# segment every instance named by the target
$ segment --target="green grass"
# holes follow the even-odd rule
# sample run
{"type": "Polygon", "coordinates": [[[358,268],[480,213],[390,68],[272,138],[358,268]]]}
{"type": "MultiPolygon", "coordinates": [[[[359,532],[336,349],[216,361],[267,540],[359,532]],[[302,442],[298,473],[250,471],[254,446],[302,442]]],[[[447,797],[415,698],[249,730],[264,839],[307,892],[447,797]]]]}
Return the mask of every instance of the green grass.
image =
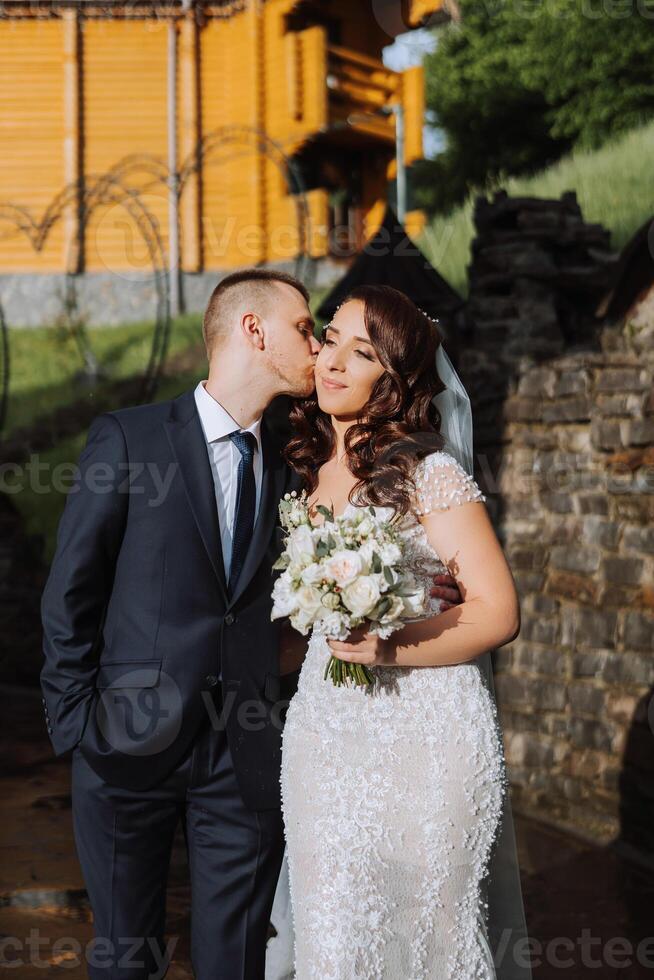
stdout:
{"type": "MultiPolygon", "coordinates": [[[[92,388],[78,377],[84,363],[78,342],[70,332],[58,326],[33,328],[10,328],[10,391],[5,435],[25,426],[56,408],[76,400],[92,388]]],[[[151,322],[136,322],[113,327],[95,327],[87,329],[89,347],[108,377],[98,385],[100,390],[110,388],[112,382],[125,379],[143,372],[149,360],[153,326],[151,322]]],[[[172,322],[168,351],[168,359],[201,342],[201,318],[198,313],[177,318],[172,322]]]]}
{"type": "Polygon", "coordinates": [[[450,284],[465,297],[468,292],[467,267],[470,261],[470,246],[475,234],[472,219],[474,199],[480,192],[490,196],[494,189],[504,188],[510,196],[529,196],[558,199],[566,191],[574,190],[585,221],[601,224],[611,232],[611,248],[619,252],[635,232],[654,212],[654,181],[651,162],[654,155],[654,122],[626,133],[595,151],[576,151],[539,173],[528,178],[510,178],[498,182],[496,187],[471,193],[466,203],[446,216],[435,218],[425,230],[418,243],[432,263],[450,284]]]}

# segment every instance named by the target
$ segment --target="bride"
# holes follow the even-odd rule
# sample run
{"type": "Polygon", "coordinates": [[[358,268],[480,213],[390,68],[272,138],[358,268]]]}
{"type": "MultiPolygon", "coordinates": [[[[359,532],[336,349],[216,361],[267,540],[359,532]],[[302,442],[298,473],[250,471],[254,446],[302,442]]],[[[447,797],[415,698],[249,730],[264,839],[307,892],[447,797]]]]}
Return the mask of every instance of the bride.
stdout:
{"type": "MultiPolygon", "coordinates": [[[[441,612],[441,600],[431,597],[429,612],[384,640],[359,630],[343,642],[295,634],[284,655],[302,663],[297,691],[289,706],[284,725],[281,782],[295,948],[296,980],[494,980],[495,976],[529,978],[513,961],[498,975],[490,949],[486,879],[501,836],[509,867],[491,926],[506,924],[514,937],[524,924],[508,798],[508,786],[488,652],[513,640],[520,630],[520,609],[514,581],[484,505],[485,496],[453,452],[465,453],[465,437],[436,408],[448,360],[433,322],[401,291],[372,284],[352,290],[325,329],[324,343],[316,362],[316,395],[295,405],[291,417],[295,433],[284,451],[288,462],[303,479],[315,523],[320,523],[318,505],[331,506],[335,514],[370,504],[400,521],[413,574],[428,592],[434,574],[451,571],[465,601],[441,612]],[[331,653],[342,659],[367,665],[375,676],[371,688],[336,686],[322,678],[331,653]]],[[[282,670],[294,669],[288,658],[282,670]]]]}

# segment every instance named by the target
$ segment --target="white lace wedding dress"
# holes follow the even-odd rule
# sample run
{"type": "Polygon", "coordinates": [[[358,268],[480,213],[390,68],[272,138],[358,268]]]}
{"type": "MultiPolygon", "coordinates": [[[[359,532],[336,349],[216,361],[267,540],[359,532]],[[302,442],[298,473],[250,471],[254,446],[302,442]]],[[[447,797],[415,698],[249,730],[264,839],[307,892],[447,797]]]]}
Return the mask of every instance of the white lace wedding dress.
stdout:
{"type": "MultiPolygon", "coordinates": [[[[501,736],[496,710],[476,662],[429,668],[376,667],[372,689],[337,687],[322,678],[330,652],[324,637],[311,636],[296,693],[288,708],[283,735],[281,784],[295,941],[295,977],[300,980],[490,980],[496,976],[485,935],[484,910],[480,886],[498,827],[507,784],[501,736]]],[[[476,483],[452,456],[440,450],[421,460],[416,470],[416,510],[404,518],[401,533],[407,537],[412,571],[429,595],[433,575],[446,570],[431,546],[417,516],[473,500],[486,500],[476,483]]],[[[437,615],[441,601],[432,597],[428,615],[437,615]]]]}

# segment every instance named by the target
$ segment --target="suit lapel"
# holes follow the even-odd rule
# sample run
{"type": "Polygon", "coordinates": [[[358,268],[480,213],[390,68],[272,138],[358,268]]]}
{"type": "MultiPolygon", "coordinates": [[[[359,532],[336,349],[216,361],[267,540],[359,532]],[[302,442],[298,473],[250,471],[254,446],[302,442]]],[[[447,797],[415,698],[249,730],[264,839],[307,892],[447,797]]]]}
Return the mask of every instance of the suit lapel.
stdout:
{"type": "Polygon", "coordinates": [[[241,596],[257,570],[270,543],[274,527],[278,520],[278,506],[285,489],[288,472],[286,465],[281,455],[281,445],[271,429],[264,414],[261,431],[263,462],[261,497],[251,543],[229,604],[233,605],[241,596]]]}
{"type": "Polygon", "coordinates": [[[215,495],[215,487],[204,434],[195,402],[193,390],[184,393],[172,402],[171,413],[164,426],[184,484],[187,498],[226,604],[228,600],[226,579],[222,555],[222,547],[215,495]]]}

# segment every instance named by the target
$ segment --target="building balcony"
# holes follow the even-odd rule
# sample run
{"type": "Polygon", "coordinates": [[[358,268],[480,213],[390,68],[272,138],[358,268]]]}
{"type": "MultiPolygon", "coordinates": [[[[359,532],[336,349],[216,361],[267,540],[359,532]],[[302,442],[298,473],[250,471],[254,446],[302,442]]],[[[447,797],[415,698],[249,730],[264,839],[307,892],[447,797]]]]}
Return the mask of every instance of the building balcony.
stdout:
{"type": "Polygon", "coordinates": [[[424,75],[421,67],[410,68],[402,72],[396,72],[386,67],[380,59],[340,45],[329,43],[324,28],[313,25],[301,31],[291,32],[287,35],[286,79],[288,87],[287,112],[284,117],[272,117],[272,127],[292,153],[308,139],[322,138],[333,144],[370,146],[371,140],[383,143],[392,151],[395,140],[395,121],[392,114],[384,115],[382,111],[394,103],[401,102],[404,108],[405,126],[405,161],[408,165],[422,156],[422,130],[424,118],[424,75]]]}
{"type": "Polygon", "coordinates": [[[384,116],[379,111],[401,98],[401,75],[385,67],[381,61],[346,48],[334,45],[327,45],[326,86],[328,93],[328,126],[349,125],[355,131],[393,143],[395,138],[395,125],[392,116],[384,116]]]}

